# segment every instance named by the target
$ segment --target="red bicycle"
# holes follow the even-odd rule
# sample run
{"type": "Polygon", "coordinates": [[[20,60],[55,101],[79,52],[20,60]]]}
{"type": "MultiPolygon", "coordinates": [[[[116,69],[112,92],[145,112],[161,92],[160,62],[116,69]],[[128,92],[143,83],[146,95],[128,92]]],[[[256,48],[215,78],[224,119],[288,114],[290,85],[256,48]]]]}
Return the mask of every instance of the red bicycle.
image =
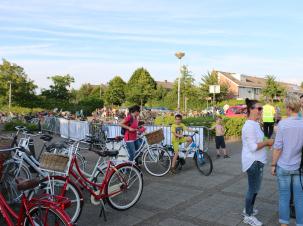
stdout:
{"type": "MultiPolygon", "coordinates": [[[[119,162],[112,160],[108,160],[106,169],[104,169],[104,165],[97,166],[97,172],[92,180],[87,179],[78,165],[77,156],[77,152],[79,149],[79,143],[82,141],[78,141],[69,147],[69,154],[71,158],[68,165],[68,170],[65,176],[52,176],[48,178],[45,178],[41,181],[48,185],[51,180],[52,188],[48,188],[47,194],[48,193],[66,197],[67,188],[71,183],[75,186],[75,182],[82,188],[88,191],[91,195],[91,202],[96,205],[102,204],[101,210],[104,210],[104,205],[103,200],[106,200],[112,208],[119,210],[126,210],[136,204],[142,194],[143,188],[143,177],[141,171],[132,162],[119,162]]],[[[77,194],[72,197],[69,197],[71,204],[66,210],[73,222],[74,223],[79,219],[83,206],[82,194],[77,194]]],[[[103,157],[114,156],[118,155],[118,151],[104,151],[92,150],[97,154],[103,157]]],[[[75,190],[80,193],[80,188],[75,190]]],[[[105,213],[103,211],[105,219],[105,213]]]]}

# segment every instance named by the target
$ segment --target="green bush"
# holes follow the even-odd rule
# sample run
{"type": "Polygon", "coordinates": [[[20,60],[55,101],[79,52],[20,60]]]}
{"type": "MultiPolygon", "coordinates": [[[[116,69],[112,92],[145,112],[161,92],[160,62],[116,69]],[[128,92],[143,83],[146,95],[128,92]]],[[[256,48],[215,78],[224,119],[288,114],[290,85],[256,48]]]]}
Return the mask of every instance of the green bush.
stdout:
{"type": "MultiPolygon", "coordinates": [[[[11,108],[11,112],[22,115],[27,115],[31,113],[33,114],[43,111],[43,109],[41,108],[28,108],[16,106],[12,106],[11,108]]],[[[0,108],[0,111],[2,111],[6,113],[10,113],[9,112],[8,106],[4,106],[0,108]]]]}
{"type": "Polygon", "coordinates": [[[30,131],[38,131],[38,129],[39,129],[37,124],[26,123],[19,120],[13,120],[4,124],[4,130],[7,131],[14,131],[16,126],[24,126],[30,131]]]}
{"type": "Polygon", "coordinates": [[[225,136],[230,137],[234,136],[239,137],[240,137],[242,132],[242,128],[246,120],[246,118],[235,118],[237,117],[232,118],[224,117],[223,120],[223,124],[225,128],[226,132],[225,131],[225,136]]]}

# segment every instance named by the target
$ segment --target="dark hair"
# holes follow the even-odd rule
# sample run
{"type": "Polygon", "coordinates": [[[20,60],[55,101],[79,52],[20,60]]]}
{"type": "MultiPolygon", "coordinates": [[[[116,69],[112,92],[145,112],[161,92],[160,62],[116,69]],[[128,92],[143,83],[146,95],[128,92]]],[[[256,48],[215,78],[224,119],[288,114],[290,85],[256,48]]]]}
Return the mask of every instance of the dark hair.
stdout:
{"type": "Polygon", "coordinates": [[[176,114],[175,117],[176,120],[178,118],[182,120],[182,115],[180,114],[176,114]]]}
{"type": "Polygon", "coordinates": [[[246,98],[245,101],[247,108],[247,113],[248,117],[250,114],[250,110],[254,108],[257,103],[260,103],[256,100],[251,100],[248,98],[246,98]]]}
{"type": "Polygon", "coordinates": [[[136,105],[135,105],[131,107],[130,106],[129,111],[130,113],[139,112],[140,112],[140,106],[136,105]]]}
{"type": "Polygon", "coordinates": [[[300,99],[303,98],[303,94],[302,96],[301,94],[300,99]]]}

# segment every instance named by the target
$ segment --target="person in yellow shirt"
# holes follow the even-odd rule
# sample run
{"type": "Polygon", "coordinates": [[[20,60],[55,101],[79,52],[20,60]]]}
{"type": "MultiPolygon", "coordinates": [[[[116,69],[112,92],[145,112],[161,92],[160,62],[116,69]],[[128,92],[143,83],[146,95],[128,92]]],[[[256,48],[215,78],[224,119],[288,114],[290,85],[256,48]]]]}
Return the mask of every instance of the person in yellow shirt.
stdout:
{"type": "Polygon", "coordinates": [[[275,109],[268,101],[263,107],[263,122],[264,136],[269,139],[270,139],[273,133],[274,126],[275,120],[275,109]]]}
{"type": "Polygon", "coordinates": [[[179,147],[181,144],[187,142],[185,143],[190,144],[192,141],[191,137],[185,136],[184,136],[183,132],[186,131],[194,132],[195,131],[185,126],[182,122],[182,115],[178,114],[176,115],[175,116],[175,122],[171,127],[172,139],[172,143],[174,151],[174,155],[172,163],[171,173],[174,174],[176,173],[176,164],[178,159],[179,153],[179,147]]]}

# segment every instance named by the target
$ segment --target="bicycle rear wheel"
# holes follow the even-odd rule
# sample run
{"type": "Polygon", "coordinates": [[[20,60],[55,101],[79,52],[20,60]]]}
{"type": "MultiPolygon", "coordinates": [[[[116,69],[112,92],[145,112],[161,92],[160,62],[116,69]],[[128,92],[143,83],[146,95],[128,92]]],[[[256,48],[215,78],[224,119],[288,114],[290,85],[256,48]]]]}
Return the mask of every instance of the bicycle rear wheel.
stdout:
{"type": "Polygon", "coordinates": [[[148,173],[154,176],[160,177],[165,175],[169,172],[171,165],[171,159],[170,155],[168,151],[162,147],[158,146],[150,146],[148,150],[145,151],[142,158],[143,162],[143,164],[148,173]]]}
{"type": "Polygon", "coordinates": [[[29,216],[26,216],[24,220],[24,226],[32,226],[31,220],[33,221],[35,226],[72,226],[72,225],[68,216],[60,209],[56,209],[52,207],[46,206],[36,206],[29,210],[29,216]]]}
{"type": "Polygon", "coordinates": [[[194,157],[195,163],[197,168],[203,175],[208,176],[211,174],[213,168],[213,164],[211,159],[209,155],[205,152],[201,150],[197,150],[194,157]]]}
{"type": "Polygon", "coordinates": [[[106,188],[105,194],[109,196],[107,199],[108,202],[111,207],[118,210],[125,210],[131,208],[139,199],[142,193],[143,189],[143,178],[141,172],[135,167],[131,165],[118,165],[111,175],[106,188]]]}
{"type": "MultiPolygon", "coordinates": [[[[40,181],[40,184],[42,184],[44,188],[43,190],[38,190],[37,192],[39,196],[39,192],[45,192],[48,194],[56,195],[65,197],[69,199],[71,203],[70,204],[65,210],[65,211],[70,218],[73,223],[77,222],[81,214],[84,202],[84,200],[81,192],[77,186],[72,181],[66,182],[66,178],[58,176],[53,176],[55,177],[50,177],[50,182],[48,178],[45,178],[40,181]],[[55,194],[52,194],[51,190],[53,190],[55,194]],[[67,186],[64,188],[65,184],[67,186]]],[[[32,191],[29,196],[29,200],[36,194],[32,191]]]]}

